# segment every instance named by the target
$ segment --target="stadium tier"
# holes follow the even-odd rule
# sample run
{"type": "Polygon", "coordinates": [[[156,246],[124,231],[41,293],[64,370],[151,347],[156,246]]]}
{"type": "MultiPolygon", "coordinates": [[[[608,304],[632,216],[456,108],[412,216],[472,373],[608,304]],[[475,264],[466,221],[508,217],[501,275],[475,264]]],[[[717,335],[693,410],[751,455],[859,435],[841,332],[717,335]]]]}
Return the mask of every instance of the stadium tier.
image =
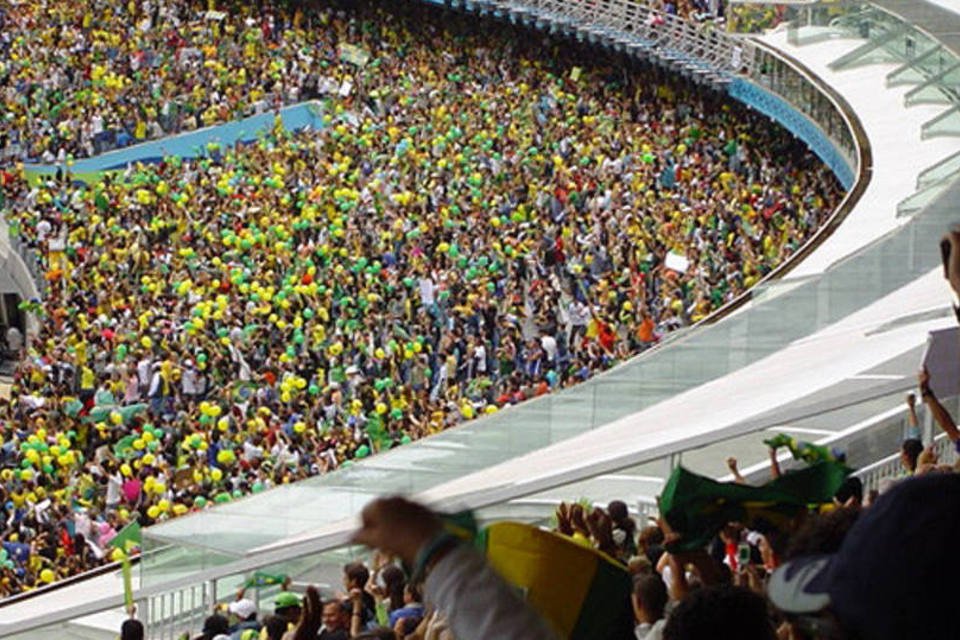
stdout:
{"type": "MultiPolygon", "coordinates": [[[[150,637],[282,637],[361,637],[381,625],[394,638],[448,623],[455,637],[619,637],[655,620],[628,595],[652,574],[675,605],[674,638],[685,615],[719,579],[694,554],[713,544],[730,583],[778,585],[792,517],[896,502],[903,474],[945,473],[955,456],[957,395],[948,283],[953,286],[950,202],[958,167],[952,11],[931,4],[599,1],[317,2],[16,3],[0,8],[5,58],[0,64],[0,199],[10,239],[5,244],[9,400],[1,402],[4,530],[0,572],[0,637],[113,637],[122,624],[134,639],[133,602],[150,637]],[[534,556],[597,567],[583,597],[611,589],[628,600],[605,611],[555,595],[534,556]],[[413,503],[377,503],[365,512],[361,541],[404,559],[415,578],[437,566],[436,579],[389,594],[382,580],[401,569],[350,544],[361,510],[379,495],[411,495],[446,515],[438,519],[413,503]],[[485,629],[435,584],[470,576],[515,615],[485,629]],[[466,536],[484,550],[495,575],[456,541],[466,536]],[[919,365],[927,367],[914,405],[903,404],[919,365]],[[401,545],[407,527],[425,539],[417,554],[401,545]],[[497,574],[528,593],[527,605],[515,602],[497,574]],[[396,538],[377,532],[378,518],[396,527],[396,538]]],[[[773,603],[789,612],[795,603],[773,589],[773,603]]],[[[728,587],[717,599],[749,596],[728,587]]]]}

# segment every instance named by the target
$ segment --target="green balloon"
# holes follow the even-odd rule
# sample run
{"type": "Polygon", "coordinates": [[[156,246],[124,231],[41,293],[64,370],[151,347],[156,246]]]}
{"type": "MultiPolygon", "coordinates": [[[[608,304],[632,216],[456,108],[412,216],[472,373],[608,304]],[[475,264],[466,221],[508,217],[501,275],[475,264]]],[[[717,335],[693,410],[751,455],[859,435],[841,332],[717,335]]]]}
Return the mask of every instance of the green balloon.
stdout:
{"type": "Polygon", "coordinates": [[[319,394],[320,392],[320,388],[317,384],[312,384],[308,387],[308,391],[310,395],[315,396],[319,394]]]}
{"type": "Polygon", "coordinates": [[[364,458],[370,455],[370,448],[366,445],[361,445],[356,451],[356,458],[364,458]]]}
{"type": "Polygon", "coordinates": [[[400,419],[403,417],[403,413],[401,409],[397,408],[395,408],[391,410],[390,414],[391,418],[396,419],[400,419]]]}
{"type": "Polygon", "coordinates": [[[201,508],[205,507],[207,503],[207,499],[203,496],[199,496],[195,498],[194,502],[194,506],[201,508]]]}

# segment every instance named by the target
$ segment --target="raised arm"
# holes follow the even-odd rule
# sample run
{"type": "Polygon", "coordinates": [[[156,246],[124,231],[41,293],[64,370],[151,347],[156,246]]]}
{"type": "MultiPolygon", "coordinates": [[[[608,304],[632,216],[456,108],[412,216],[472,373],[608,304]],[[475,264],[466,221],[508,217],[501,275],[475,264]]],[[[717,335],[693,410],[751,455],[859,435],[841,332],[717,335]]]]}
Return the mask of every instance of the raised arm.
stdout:
{"type": "Polygon", "coordinates": [[[922,368],[918,375],[918,381],[922,399],[931,412],[935,420],[940,427],[946,434],[948,438],[956,444],[960,439],[960,433],[952,417],[935,396],[929,385],[930,376],[926,368],[922,368]]]}
{"type": "Polygon", "coordinates": [[[536,612],[527,606],[514,589],[495,573],[478,553],[444,532],[440,519],[426,507],[399,497],[376,500],[365,507],[362,513],[362,528],[354,534],[353,541],[397,555],[414,568],[414,575],[425,576],[424,598],[446,617],[455,637],[459,640],[495,638],[505,640],[554,640],[556,636],[536,612]]]}
{"type": "Polygon", "coordinates": [[[727,466],[734,478],[735,483],[743,485],[748,485],[747,480],[743,477],[738,468],[738,463],[737,459],[733,457],[729,457],[726,461],[727,466]]]}
{"type": "Polygon", "coordinates": [[[916,395],[911,392],[905,398],[908,410],[907,420],[908,424],[908,437],[911,438],[921,439],[920,427],[916,409],[916,395]]]}

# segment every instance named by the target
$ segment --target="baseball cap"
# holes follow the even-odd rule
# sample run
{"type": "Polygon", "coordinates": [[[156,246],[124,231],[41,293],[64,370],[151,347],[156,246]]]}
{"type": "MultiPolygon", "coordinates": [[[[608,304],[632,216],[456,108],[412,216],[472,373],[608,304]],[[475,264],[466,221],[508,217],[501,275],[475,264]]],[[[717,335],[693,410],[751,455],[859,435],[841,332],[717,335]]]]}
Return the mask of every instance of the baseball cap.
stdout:
{"type": "Polygon", "coordinates": [[[301,602],[299,597],[297,594],[290,592],[284,591],[277,594],[274,600],[274,606],[275,610],[296,607],[301,607],[301,602]]]}
{"type": "Polygon", "coordinates": [[[253,601],[245,598],[233,602],[228,605],[228,611],[242,619],[245,620],[257,612],[256,606],[253,601]]]}
{"type": "Polygon", "coordinates": [[[960,573],[960,555],[953,549],[960,536],[960,475],[934,473],[901,481],[864,511],[835,554],[802,557],[787,563],[774,572],[768,585],[768,596],[775,606],[785,613],[814,614],[829,608],[846,632],[864,640],[902,639],[908,637],[942,637],[944,617],[951,609],[956,592],[943,588],[943,581],[960,573]]]}

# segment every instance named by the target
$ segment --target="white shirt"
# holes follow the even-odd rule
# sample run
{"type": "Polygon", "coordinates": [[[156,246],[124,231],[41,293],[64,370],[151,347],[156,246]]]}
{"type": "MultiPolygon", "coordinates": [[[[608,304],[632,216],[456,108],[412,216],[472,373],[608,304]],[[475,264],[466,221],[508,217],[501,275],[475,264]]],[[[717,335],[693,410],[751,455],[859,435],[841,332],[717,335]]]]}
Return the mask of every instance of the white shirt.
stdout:
{"type": "Polygon", "coordinates": [[[14,352],[19,352],[22,348],[24,343],[23,336],[19,329],[14,326],[8,329],[6,338],[9,349],[14,352]]]}
{"type": "Polygon", "coordinates": [[[187,395],[195,395],[199,393],[198,376],[196,369],[188,367],[183,370],[181,381],[182,383],[182,392],[187,395]]]}
{"type": "Polygon", "coordinates": [[[419,288],[422,304],[425,306],[430,306],[434,304],[434,295],[436,287],[435,283],[430,278],[421,278],[419,281],[419,288]]]}
{"type": "Polygon", "coordinates": [[[662,618],[652,624],[646,623],[639,623],[635,628],[635,635],[638,640],[662,640],[663,636],[663,629],[666,623],[666,619],[662,618]]]}
{"type": "Polygon", "coordinates": [[[477,373],[485,373],[487,369],[486,352],[485,346],[482,344],[478,344],[475,348],[473,356],[477,364],[477,373]]]}
{"type": "Polygon", "coordinates": [[[106,505],[115,505],[120,502],[122,483],[122,478],[119,473],[115,473],[112,475],[107,476],[107,482],[106,505]]]}
{"type": "Polygon", "coordinates": [[[251,462],[257,460],[262,459],[264,451],[262,447],[256,446],[246,440],[243,444],[243,457],[246,461],[251,462]]]}
{"type": "Polygon", "coordinates": [[[556,359],[558,347],[556,339],[550,335],[545,335],[541,337],[541,346],[546,354],[549,361],[552,361],[556,359]]]}
{"type": "Polygon", "coordinates": [[[150,370],[153,362],[148,358],[144,358],[138,362],[137,369],[137,373],[140,384],[145,387],[150,383],[150,370]]]}

